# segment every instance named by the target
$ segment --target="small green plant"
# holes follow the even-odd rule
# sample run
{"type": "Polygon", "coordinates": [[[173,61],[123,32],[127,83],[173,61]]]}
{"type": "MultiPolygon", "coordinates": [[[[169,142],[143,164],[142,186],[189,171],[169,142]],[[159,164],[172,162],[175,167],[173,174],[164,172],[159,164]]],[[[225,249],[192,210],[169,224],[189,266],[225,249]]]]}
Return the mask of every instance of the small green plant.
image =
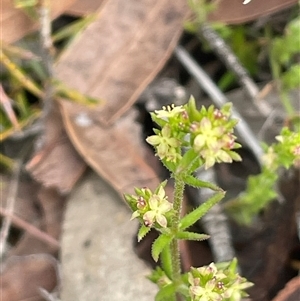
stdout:
{"type": "Polygon", "coordinates": [[[268,147],[265,145],[265,154],[263,157],[263,165],[261,173],[257,175],[248,177],[246,190],[236,199],[228,202],[226,206],[229,211],[238,222],[248,225],[252,222],[253,218],[273,200],[278,197],[278,193],[276,189],[276,184],[278,180],[281,169],[288,169],[292,167],[300,168],[300,132],[292,131],[285,126],[281,131],[280,135],[276,137],[277,142],[268,147]]]}
{"type": "Polygon", "coordinates": [[[237,260],[219,265],[212,263],[208,266],[193,268],[186,274],[182,275],[178,240],[193,240],[200,241],[209,238],[206,234],[192,232],[188,229],[205,214],[218,202],[224,197],[225,193],[222,189],[211,183],[206,182],[194,177],[193,173],[202,166],[206,169],[211,168],[218,162],[225,162],[229,163],[234,160],[239,161],[240,157],[234,150],[240,147],[233,133],[237,121],[230,119],[231,104],[227,104],[219,110],[212,106],[207,109],[203,106],[199,111],[196,107],[195,102],[192,97],[186,106],[169,106],[151,114],[152,118],[161,129],[155,129],[155,135],[151,136],[145,140],[154,147],[157,155],[165,166],[169,170],[174,181],[174,193],[173,202],[169,201],[164,188],[168,181],[162,182],[153,192],[148,188],[135,188],[135,195],[125,194],[125,200],[133,211],[132,219],[137,218],[141,225],[138,234],[139,242],[153,228],[158,231],[159,236],[152,245],[152,257],[156,262],[160,257],[161,267],[157,268],[149,278],[159,286],[159,291],[156,297],[156,301],[164,300],[171,301],[180,300],[195,301],[238,300],[247,295],[243,290],[253,285],[237,274],[237,260]],[[214,195],[200,206],[182,217],[182,204],[185,185],[189,185],[198,188],[209,188],[215,191],[214,195]]]}
{"type": "MultiPolygon", "coordinates": [[[[293,89],[300,87],[300,65],[299,61],[300,45],[300,17],[298,16],[286,25],[284,34],[283,36],[272,39],[270,47],[270,63],[273,77],[277,84],[279,88],[281,99],[284,107],[289,116],[290,117],[294,115],[295,111],[290,101],[289,96],[289,92],[293,89]]],[[[298,130],[300,129],[299,121],[297,124],[298,130]]]]}

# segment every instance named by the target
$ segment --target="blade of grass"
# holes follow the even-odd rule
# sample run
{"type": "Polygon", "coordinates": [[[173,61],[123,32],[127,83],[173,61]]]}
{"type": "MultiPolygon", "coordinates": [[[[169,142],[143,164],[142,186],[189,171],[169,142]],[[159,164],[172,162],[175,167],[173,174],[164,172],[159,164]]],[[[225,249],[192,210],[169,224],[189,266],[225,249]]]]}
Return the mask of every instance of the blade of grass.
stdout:
{"type": "Polygon", "coordinates": [[[34,81],[27,75],[26,75],[24,71],[13,62],[10,59],[1,49],[0,56],[0,61],[8,70],[14,78],[18,80],[21,84],[33,94],[38,97],[43,97],[43,93],[42,91],[34,81]]]}
{"type": "Polygon", "coordinates": [[[65,39],[71,38],[78,34],[80,32],[88,25],[93,21],[95,20],[97,15],[95,14],[91,14],[82,19],[75,21],[68,25],[64,27],[60,30],[53,34],[52,37],[53,42],[57,42],[62,40],[65,39]]]}

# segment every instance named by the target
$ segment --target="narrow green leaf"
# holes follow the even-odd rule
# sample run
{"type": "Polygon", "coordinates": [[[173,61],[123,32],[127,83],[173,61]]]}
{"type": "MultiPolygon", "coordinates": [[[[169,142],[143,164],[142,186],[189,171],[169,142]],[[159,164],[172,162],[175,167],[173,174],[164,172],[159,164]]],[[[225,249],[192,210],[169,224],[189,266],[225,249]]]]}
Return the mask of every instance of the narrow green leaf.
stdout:
{"type": "Polygon", "coordinates": [[[97,15],[96,14],[92,14],[87,16],[86,17],[73,22],[66,26],[61,29],[52,36],[52,38],[53,42],[57,42],[63,39],[70,38],[73,36],[77,35],[82,30],[93,21],[95,20],[97,15]]]}
{"type": "Polygon", "coordinates": [[[176,168],[176,164],[174,162],[168,161],[164,159],[162,160],[161,160],[164,166],[172,173],[174,173],[174,172],[176,168]]]}
{"type": "Polygon", "coordinates": [[[75,89],[70,88],[61,82],[55,79],[52,82],[52,83],[55,89],[55,94],[60,97],[66,98],[80,104],[87,105],[100,104],[104,104],[104,100],[94,98],[87,95],[82,94],[82,93],[75,89]]]}
{"type": "Polygon", "coordinates": [[[154,242],[152,246],[152,256],[155,262],[156,261],[157,263],[160,254],[163,250],[166,247],[170,244],[173,237],[169,234],[161,234],[154,242]]]}
{"type": "Polygon", "coordinates": [[[172,277],[172,261],[171,254],[170,245],[167,245],[162,251],[160,256],[161,261],[161,265],[166,275],[171,279],[172,277]]]}
{"type": "Polygon", "coordinates": [[[38,4],[38,0],[14,0],[14,4],[16,8],[21,8],[32,7],[38,4]]]}
{"type": "Polygon", "coordinates": [[[148,234],[151,229],[150,227],[146,227],[145,225],[142,225],[139,230],[138,233],[138,242],[139,242],[148,234]]]}
{"type": "Polygon", "coordinates": [[[175,295],[176,291],[176,287],[175,284],[171,283],[161,288],[158,293],[157,293],[155,297],[155,301],[176,301],[176,297],[175,295]]]}
{"type": "Polygon", "coordinates": [[[198,188],[208,188],[214,191],[221,191],[222,193],[223,189],[218,186],[209,182],[202,181],[199,179],[191,175],[186,175],[184,178],[185,183],[193,187],[198,188]]]}
{"type": "Polygon", "coordinates": [[[28,90],[33,94],[39,97],[43,97],[44,93],[38,85],[33,81],[31,77],[28,76],[25,71],[21,69],[18,65],[11,61],[9,57],[5,55],[3,51],[1,51],[0,54],[0,60],[3,65],[7,68],[10,73],[17,81],[21,83],[22,86],[28,90]]]}
{"type": "Polygon", "coordinates": [[[196,233],[187,231],[183,231],[178,233],[177,232],[176,238],[186,240],[191,240],[200,241],[208,239],[211,236],[204,234],[196,233]]]}
{"type": "Polygon", "coordinates": [[[204,203],[202,204],[197,208],[182,218],[179,226],[180,230],[184,230],[191,226],[192,225],[208,212],[210,208],[214,206],[217,203],[224,197],[225,193],[226,192],[218,192],[210,198],[204,203]]]}
{"type": "Polygon", "coordinates": [[[192,148],[185,152],[185,153],[180,161],[179,165],[177,166],[176,173],[180,173],[182,172],[187,173],[191,173],[196,170],[199,166],[199,154],[196,153],[193,148],[192,148]]]}
{"type": "Polygon", "coordinates": [[[193,96],[191,96],[188,102],[185,106],[186,109],[191,122],[196,121],[194,120],[199,120],[199,117],[201,117],[201,115],[198,109],[197,109],[195,100],[193,96]]]}

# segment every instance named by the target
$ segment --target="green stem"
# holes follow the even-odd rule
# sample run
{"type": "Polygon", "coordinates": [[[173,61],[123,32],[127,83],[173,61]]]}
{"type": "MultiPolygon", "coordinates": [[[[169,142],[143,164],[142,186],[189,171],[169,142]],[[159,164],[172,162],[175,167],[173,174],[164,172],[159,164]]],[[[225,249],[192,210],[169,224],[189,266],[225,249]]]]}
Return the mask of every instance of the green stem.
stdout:
{"type": "MultiPolygon", "coordinates": [[[[179,222],[180,221],[182,205],[184,189],[185,184],[181,177],[177,175],[174,176],[175,181],[174,194],[174,198],[173,207],[175,212],[174,215],[172,219],[172,230],[173,234],[178,232],[179,222]]],[[[176,285],[180,285],[181,273],[181,265],[179,247],[179,242],[175,237],[171,243],[171,247],[172,269],[172,279],[176,285]]]]}

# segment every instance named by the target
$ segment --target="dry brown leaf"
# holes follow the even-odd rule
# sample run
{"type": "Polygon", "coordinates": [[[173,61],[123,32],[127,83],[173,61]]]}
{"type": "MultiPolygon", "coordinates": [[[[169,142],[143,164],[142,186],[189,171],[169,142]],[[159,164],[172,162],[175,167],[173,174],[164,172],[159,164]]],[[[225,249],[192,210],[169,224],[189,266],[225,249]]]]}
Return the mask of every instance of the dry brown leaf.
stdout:
{"type": "Polygon", "coordinates": [[[39,293],[39,288],[43,288],[48,291],[52,291],[57,285],[57,265],[56,261],[52,256],[44,254],[40,254],[38,255],[20,256],[10,257],[3,265],[4,269],[0,276],[1,277],[0,288],[1,301],[18,301],[22,300],[39,301],[44,300],[39,293]]]}
{"type": "Polygon", "coordinates": [[[186,0],[169,1],[165,0],[156,1],[146,0],[110,0],[105,4],[100,12],[98,20],[89,25],[82,35],[69,47],[60,59],[56,67],[56,76],[67,85],[89,95],[106,100],[106,105],[97,107],[90,112],[105,125],[110,124],[119,118],[134,102],[163,66],[171,54],[183,29],[183,22],[189,11],[186,0]]]}
{"type": "Polygon", "coordinates": [[[209,19],[211,21],[216,21],[223,22],[229,24],[237,24],[246,22],[251,21],[263,16],[271,14],[296,4],[299,1],[295,0],[274,0],[252,1],[246,5],[243,4],[244,0],[221,0],[217,2],[217,9],[210,14],[209,19]]]}
{"type": "Polygon", "coordinates": [[[46,124],[45,135],[45,143],[42,149],[38,151],[27,165],[26,168],[37,181],[47,188],[56,188],[60,193],[65,194],[69,192],[85,170],[86,169],[86,165],[77,153],[68,138],[64,130],[60,115],[57,110],[53,110],[48,117],[46,124]]]}
{"type": "MultiPolygon", "coordinates": [[[[26,179],[20,179],[18,190],[18,195],[16,196],[16,200],[14,206],[14,214],[18,215],[22,219],[26,221],[30,221],[36,219],[38,216],[39,212],[36,207],[37,202],[38,202],[36,194],[37,187],[39,186],[26,179]]],[[[11,179],[4,175],[0,175],[0,183],[1,187],[0,200],[1,207],[6,208],[7,204],[8,191],[11,179]]]]}
{"type": "Polygon", "coordinates": [[[145,159],[145,147],[141,144],[137,144],[139,140],[139,133],[132,114],[119,119],[115,124],[108,128],[103,127],[97,120],[93,120],[89,115],[88,108],[76,105],[67,101],[61,101],[61,110],[64,122],[73,143],[77,150],[85,159],[87,163],[116,189],[121,196],[126,192],[133,192],[133,186],[147,186],[153,188],[159,184],[156,174],[152,168],[147,164],[145,160],[149,163],[151,156],[145,159]],[[85,123],[79,120],[84,120],[85,117],[85,123]]]}
{"type": "Polygon", "coordinates": [[[57,190],[49,188],[41,187],[41,188],[38,194],[38,197],[40,201],[43,212],[44,228],[46,232],[54,238],[59,239],[61,231],[61,225],[63,218],[64,207],[65,203],[65,199],[57,190]]]}
{"type": "Polygon", "coordinates": [[[288,282],[284,289],[282,289],[279,293],[272,301],[298,301],[300,296],[300,276],[294,278],[288,282]]]}
{"type": "MultiPolygon", "coordinates": [[[[31,19],[20,9],[15,9],[13,0],[1,0],[1,10],[0,21],[1,35],[1,39],[7,43],[12,43],[18,40],[30,32],[38,28],[38,24],[31,19]]],[[[58,16],[66,10],[75,0],[63,0],[65,1],[57,0],[51,0],[52,10],[52,19],[58,16]]]]}
{"type": "Polygon", "coordinates": [[[145,147],[134,145],[141,137],[132,134],[132,130],[129,125],[134,123],[134,118],[119,118],[133,103],[148,84],[163,66],[175,46],[182,31],[182,24],[189,11],[185,0],[173,2],[168,1],[132,0],[125,1],[117,0],[109,0],[103,7],[98,19],[86,29],[82,35],[67,49],[60,59],[56,67],[56,74],[59,79],[68,85],[92,96],[106,100],[105,104],[92,109],[86,108],[77,104],[61,101],[61,111],[66,130],[75,147],[89,165],[105,178],[119,193],[132,192],[133,186],[156,186],[158,182],[155,172],[145,163],[142,151],[145,147]]]}
{"type": "Polygon", "coordinates": [[[76,15],[77,16],[81,16],[93,13],[95,13],[100,7],[102,5],[109,0],[76,0],[75,3],[74,3],[67,9],[66,14],[76,15]]]}

